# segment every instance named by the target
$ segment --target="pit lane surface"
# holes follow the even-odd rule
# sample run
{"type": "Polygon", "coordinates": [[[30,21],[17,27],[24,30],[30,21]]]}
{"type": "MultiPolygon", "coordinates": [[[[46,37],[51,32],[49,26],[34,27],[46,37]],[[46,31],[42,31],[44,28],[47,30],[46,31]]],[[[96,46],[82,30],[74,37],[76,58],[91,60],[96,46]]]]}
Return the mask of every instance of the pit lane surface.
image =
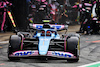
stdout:
{"type": "MultiPolygon", "coordinates": [[[[100,61],[100,35],[81,35],[81,41],[80,48],[81,52],[80,50],[81,55],[80,53],[80,58],[79,62],[75,63],[68,63],[67,60],[48,60],[48,61],[36,59],[31,59],[33,58],[29,59],[22,59],[19,61],[9,61],[7,57],[7,51],[8,43],[7,42],[5,43],[0,43],[0,67],[75,67],[80,66],[86,64],[95,62],[100,61]]],[[[2,37],[1,38],[2,40],[2,37]]]]}

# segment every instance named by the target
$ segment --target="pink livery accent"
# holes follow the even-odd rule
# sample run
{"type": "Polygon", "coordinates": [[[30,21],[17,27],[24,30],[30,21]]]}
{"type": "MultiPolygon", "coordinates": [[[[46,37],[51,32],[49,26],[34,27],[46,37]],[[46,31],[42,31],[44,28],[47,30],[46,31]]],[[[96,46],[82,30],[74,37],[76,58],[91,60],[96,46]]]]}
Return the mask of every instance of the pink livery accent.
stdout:
{"type": "Polygon", "coordinates": [[[5,2],[0,2],[0,6],[0,8],[4,8],[3,20],[1,25],[1,29],[3,32],[4,28],[3,30],[4,26],[6,19],[6,8],[3,7],[6,7],[7,3],[8,4],[12,5],[7,1],[5,2]],[[2,5],[3,3],[3,6],[1,6],[2,5]]]}
{"type": "Polygon", "coordinates": [[[33,27],[36,28],[36,25],[40,25],[43,26],[43,24],[33,24],[33,27]]]}
{"type": "Polygon", "coordinates": [[[4,3],[2,2],[0,2],[0,8],[4,8],[4,3]],[[3,5],[2,6],[2,4],[3,4],[3,5]]]}
{"type": "Polygon", "coordinates": [[[10,3],[10,7],[12,4],[13,3],[10,3]]]}
{"type": "Polygon", "coordinates": [[[18,56],[22,56],[23,55],[18,55],[18,54],[22,54],[26,53],[27,55],[24,55],[24,57],[27,56],[38,56],[39,55],[37,50],[34,51],[30,50],[20,50],[22,51],[17,51],[10,55],[11,56],[16,56],[17,53],[17,57],[18,56]],[[30,54],[28,54],[29,52],[33,52],[30,54]]]}
{"type": "Polygon", "coordinates": [[[73,8],[77,8],[77,5],[74,5],[73,8]]]}
{"type": "Polygon", "coordinates": [[[95,1],[92,3],[95,4],[97,2],[95,1]]]}
{"type": "Polygon", "coordinates": [[[92,4],[86,3],[83,4],[86,6],[92,6],[92,4]]]}
{"type": "Polygon", "coordinates": [[[21,49],[22,51],[23,47],[23,36],[22,38],[21,49]]]}
{"type": "MultiPolygon", "coordinates": [[[[56,25],[50,24],[51,27],[56,26],[61,26],[61,29],[64,29],[64,25],[56,25]]],[[[43,24],[33,24],[33,28],[36,28],[37,25],[39,25],[43,26],[43,24]]]]}
{"type": "Polygon", "coordinates": [[[52,11],[49,13],[55,15],[55,12],[52,11]]]}
{"type": "Polygon", "coordinates": [[[93,18],[93,20],[97,20],[97,18],[93,18]]]}
{"type": "MultiPolygon", "coordinates": [[[[100,23],[100,21],[96,21],[96,23],[100,23]]],[[[99,42],[100,42],[100,41],[99,40],[99,42]]]]}
{"type": "Polygon", "coordinates": [[[22,40],[21,45],[21,51],[23,48],[23,43],[24,37],[21,33],[22,40]]]}
{"type": "Polygon", "coordinates": [[[82,4],[79,4],[79,7],[82,8],[82,4]]]}
{"type": "Polygon", "coordinates": [[[6,2],[3,2],[5,6],[6,4],[7,6],[6,2]]]}
{"type": "Polygon", "coordinates": [[[10,7],[12,4],[13,3],[11,3],[6,0],[6,4],[8,5],[8,3],[10,7]]]}
{"type": "Polygon", "coordinates": [[[49,2],[45,2],[43,3],[47,5],[48,3],[49,2]]]}
{"type": "Polygon", "coordinates": [[[90,7],[86,7],[86,9],[91,10],[91,8],[90,7]]]}
{"type": "Polygon", "coordinates": [[[79,11],[82,12],[82,10],[79,11]]]}
{"type": "Polygon", "coordinates": [[[47,0],[41,0],[41,2],[45,2],[47,0]]]}
{"type": "Polygon", "coordinates": [[[56,55],[57,53],[60,54],[67,54],[72,56],[70,57],[75,57],[72,53],[59,51],[48,51],[48,54],[46,55],[50,56],[54,56],[54,52],[56,55]]]}
{"type": "Polygon", "coordinates": [[[83,24],[86,24],[86,22],[83,22],[83,24]]]}
{"type": "Polygon", "coordinates": [[[42,5],[39,7],[46,7],[46,5],[42,5]]]}
{"type": "Polygon", "coordinates": [[[82,7],[82,11],[85,11],[84,7],[83,9],[82,7]]]}
{"type": "Polygon", "coordinates": [[[66,40],[67,36],[66,35],[64,42],[64,51],[66,51],[66,40]]]}
{"type": "Polygon", "coordinates": [[[6,17],[6,11],[5,13],[4,11],[3,20],[1,27],[2,32],[3,30],[3,28],[5,23],[6,17]]]}
{"type": "MultiPolygon", "coordinates": [[[[15,57],[22,57],[35,56],[42,56],[40,55],[39,55],[39,51],[37,50],[24,50],[20,51],[17,51],[10,55],[8,56],[15,57]]],[[[48,51],[46,55],[43,56],[47,56],[58,57],[61,58],[59,57],[66,58],[75,58],[77,57],[72,54],[73,53],[59,51],[48,51]]]]}
{"type": "Polygon", "coordinates": [[[10,4],[8,3],[10,2],[6,1],[7,4],[10,4]]]}

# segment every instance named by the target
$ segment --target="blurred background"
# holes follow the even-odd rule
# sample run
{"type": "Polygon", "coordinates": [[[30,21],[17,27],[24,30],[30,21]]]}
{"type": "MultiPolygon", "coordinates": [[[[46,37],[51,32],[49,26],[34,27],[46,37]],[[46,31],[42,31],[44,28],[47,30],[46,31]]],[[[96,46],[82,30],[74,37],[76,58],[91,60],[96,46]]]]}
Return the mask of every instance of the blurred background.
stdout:
{"type": "MultiPolygon", "coordinates": [[[[14,18],[15,22],[20,29],[26,29],[26,28],[29,23],[27,20],[27,19],[29,12],[29,7],[30,3],[29,5],[28,0],[7,0],[13,4],[13,6],[11,8],[12,14],[14,18]]],[[[67,17],[68,21],[70,21],[71,24],[77,24],[76,17],[77,19],[77,11],[71,7],[75,4],[76,1],[77,3],[77,0],[66,0],[67,4],[67,9],[68,19],[67,17]]],[[[55,0],[61,5],[65,4],[64,3],[63,0],[55,0]]],[[[47,0],[48,3],[51,3],[51,0],[47,0]]],[[[11,28],[10,27],[12,26],[9,25],[10,30],[11,28]]],[[[35,0],[33,0],[33,1],[34,1],[35,0]]]]}

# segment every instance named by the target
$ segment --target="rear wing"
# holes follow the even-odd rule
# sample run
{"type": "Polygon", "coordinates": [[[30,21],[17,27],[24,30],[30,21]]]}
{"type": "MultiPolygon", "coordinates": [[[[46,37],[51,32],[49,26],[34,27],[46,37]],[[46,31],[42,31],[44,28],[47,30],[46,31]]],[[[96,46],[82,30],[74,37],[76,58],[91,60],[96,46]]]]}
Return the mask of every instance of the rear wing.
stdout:
{"type": "MultiPolygon", "coordinates": [[[[62,25],[50,24],[50,28],[53,29],[57,30],[58,31],[63,30],[67,30],[68,29],[68,25],[62,25]]],[[[45,24],[34,24],[30,23],[29,25],[31,29],[43,29],[43,25],[45,24]]]]}

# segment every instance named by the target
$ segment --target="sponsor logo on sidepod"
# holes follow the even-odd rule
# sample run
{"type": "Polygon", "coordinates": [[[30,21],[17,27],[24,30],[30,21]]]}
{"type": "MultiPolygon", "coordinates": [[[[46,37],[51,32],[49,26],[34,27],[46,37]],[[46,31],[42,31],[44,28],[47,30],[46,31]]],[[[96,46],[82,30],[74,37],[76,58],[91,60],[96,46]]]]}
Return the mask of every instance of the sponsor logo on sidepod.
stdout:
{"type": "Polygon", "coordinates": [[[30,55],[34,54],[34,51],[25,51],[21,52],[17,52],[13,55],[18,56],[23,56],[30,55]]]}

